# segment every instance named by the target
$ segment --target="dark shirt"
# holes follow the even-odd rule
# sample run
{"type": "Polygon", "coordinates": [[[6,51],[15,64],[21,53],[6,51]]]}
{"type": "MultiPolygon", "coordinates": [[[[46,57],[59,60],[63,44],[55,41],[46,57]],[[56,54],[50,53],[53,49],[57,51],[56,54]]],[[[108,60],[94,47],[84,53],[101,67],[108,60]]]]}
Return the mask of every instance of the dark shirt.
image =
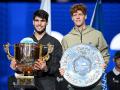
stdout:
{"type": "Polygon", "coordinates": [[[119,75],[115,75],[113,71],[110,71],[107,75],[107,82],[109,90],[120,90],[120,73],[119,75]]]}

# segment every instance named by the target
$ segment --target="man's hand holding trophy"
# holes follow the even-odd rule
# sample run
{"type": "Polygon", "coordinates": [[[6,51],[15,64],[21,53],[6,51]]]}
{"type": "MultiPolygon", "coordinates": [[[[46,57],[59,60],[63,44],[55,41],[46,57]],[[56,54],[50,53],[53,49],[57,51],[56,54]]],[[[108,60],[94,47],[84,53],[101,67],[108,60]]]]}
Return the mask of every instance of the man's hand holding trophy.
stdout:
{"type": "Polygon", "coordinates": [[[10,53],[10,49],[9,51],[10,44],[8,44],[4,45],[4,49],[7,54],[8,59],[12,61],[11,62],[10,67],[14,70],[20,72],[22,75],[17,76],[17,81],[16,85],[19,86],[33,85],[34,87],[34,72],[38,70],[41,71],[47,72],[48,70],[47,64],[46,63],[49,59],[49,54],[52,53],[54,46],[50,44],[46,45],[38,44],[31,39],[33,38],[25,38],[20,42],[22,43],[12,45],[14,46],[14,55],[13,57],[10,53]]]}

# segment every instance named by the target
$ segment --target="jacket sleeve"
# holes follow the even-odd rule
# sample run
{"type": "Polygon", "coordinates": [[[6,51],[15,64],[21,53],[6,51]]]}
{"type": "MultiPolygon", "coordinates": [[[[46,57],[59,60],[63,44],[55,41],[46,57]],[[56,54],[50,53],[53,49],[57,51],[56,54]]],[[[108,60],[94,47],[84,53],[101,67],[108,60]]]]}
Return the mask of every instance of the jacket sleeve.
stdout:
{"type": "Polygon", "coordinates": [[[101,32],[100,35],[98,39],[98,48],[100,51],[105,61],[106,65],[108,64],[109,59],[108,46],[104,37],[101,32]]]}
{"type": "Polygon", "coordinates": [[[55,75],[56,73],[56,76],[59,72],[60,62],[62,55],[62,47],[60,43],[59,42],[55,42],[54,47],[53,53],[51,55],[50,61],[48,63],[48,74],[51,75],[55,75]]]}
{"type": "Polygon", "coordinates": [[[67,51],[68,46],[67,41],[63,38],[61,43],[62,45],[63,52],[65,52],[66,49],[67,51]]]}

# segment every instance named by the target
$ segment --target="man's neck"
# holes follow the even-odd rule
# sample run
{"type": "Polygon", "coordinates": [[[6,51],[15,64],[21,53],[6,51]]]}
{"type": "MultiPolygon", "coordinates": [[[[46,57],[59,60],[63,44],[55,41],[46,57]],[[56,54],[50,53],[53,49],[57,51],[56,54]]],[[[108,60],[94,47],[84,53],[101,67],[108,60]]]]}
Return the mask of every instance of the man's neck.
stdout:
{"type": "Polygon", "coordinates": [[[86,25],[85,24],[81,26],[74,26],[79,30],[85,30],[86,29],[86,25]]]}
{"type": "Polygon", "coordinates": [[[37,40],[39,40],[44,36],[46,32],[44,32],[40,34],[36,32],[34,33],[36,34],[34,34],[37,40]]]}

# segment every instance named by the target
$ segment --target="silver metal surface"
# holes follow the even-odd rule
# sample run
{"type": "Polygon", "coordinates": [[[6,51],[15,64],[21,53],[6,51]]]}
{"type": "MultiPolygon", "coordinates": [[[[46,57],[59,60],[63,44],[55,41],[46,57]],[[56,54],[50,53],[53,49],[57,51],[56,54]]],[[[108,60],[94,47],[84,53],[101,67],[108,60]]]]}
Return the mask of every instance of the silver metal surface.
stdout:
{"type": "Polygon", "coordinates": [[[67,49],[64,53],[62,57],[60,62],[61,66],[61,68],[64,68],[65,69],[64,78],[71,84],[78,87],[86,87],[91,85],[97,82],[101,77],[104,70],[103,71],[102,64],[104,64],[104,61],[102,56],[98,49],[93,46],[84,44],[79,44],[81,45],[77,45],[67,49]]]}

